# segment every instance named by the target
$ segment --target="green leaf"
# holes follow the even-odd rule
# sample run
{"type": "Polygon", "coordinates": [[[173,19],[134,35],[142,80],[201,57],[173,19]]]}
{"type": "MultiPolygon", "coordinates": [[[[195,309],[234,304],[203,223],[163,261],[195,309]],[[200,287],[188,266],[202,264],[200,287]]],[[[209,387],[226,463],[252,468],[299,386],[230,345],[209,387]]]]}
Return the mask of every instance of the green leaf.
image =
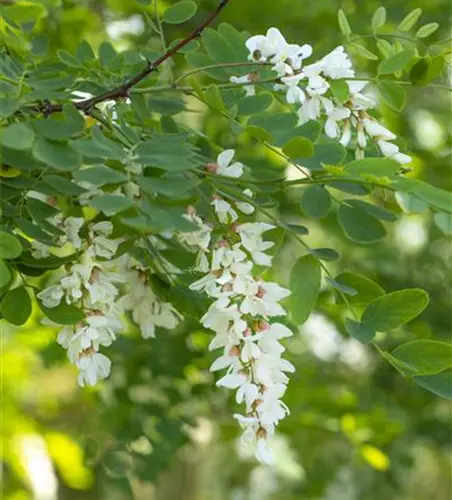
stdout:
{"type": "Polygon", "coordinates": [[[125,210],[129,208],[133,205],[133,200],[127,196],[112,194],[107,194],[101,195],[95,197],[89,201],[90,206],[98,210],[102,211],[105,215],[110,216],[114,215],[125,210]]]}
{"type": "Polygon", "coordinates": [[[52,246],[54,245],[51,235],[44,231],[37,225],[26,219],[18,217],[14,219],[17,227],[24,233],[28,236],[41,242],[47,245],[52,246]]]}
{"type": "Polygon", "coordinates": [[[365,47],[363,44],[355,42],[352,46],[358,56],[362,57],[369,60],[378,60],[379,58],[377,55],[365,47]]]}
{"type": "Polygon", "coordinates": [[[172,24],[180,24],[185,22],[189,20],[196,13],[197,9],[197,5],[193,1],[187,0],[182,0],[167,8],[164,13],[162,20],[167,23],[172,24]]]}
{"type": "Polygon", "coordinates": [[[386,40],[384,39],[378,39],[377,42],[377,47],[378,49],[385,59],[389,58],[394,53],[392,45],[386,40]]]}
{"type": "Polygon", "coordinates": [[[404,17],[404,18],[399,25],[398,28],[399,31],[407,31],[411,30],[418,20],[422,13],[422,9],[420,8],[416,8],[404,17]]]}
{"type": "Polygon", "coordinates": [[[58,141],[65,141],[70,138],[75,134],[80,133],[83,129],[84,124],[83,121],[78,123],[73,121],[70,122],[50,117],[45,119],[32,122],[32,125],[36,132],[47,139],[58,141]]]}
{"type": "Polygon", "coordinates": [[[331,208],[331,198],[329,192],[322,185],[312,185],[303,191],[301,202],[301,206],[304,213],[309,216],[315,218],[321,218],[327,215],[331,208]]]}
{"type": "Polygon", "coordinates": [[[450,213],[452,212],[452,192],[437,188],[417,179],[400,179],[393,183],[394,189],[408,192],[429,205],[443,211],[450,213]]]}
{"type": "Polygon", "coordinates": [[[344,36],[348,37],[352,34],[352,30],[344,11],[340,8],[338,11],[338,22],[340,30],[343,34],[344,36]]]}
{"type": "Polygon", "coordinates": [[[204,97],[206,103],[211,107],[216,110],[223,111],[226,109],[219,89],[217,85],[211,83],[205,92],[204,97]]]}
{"type": "Polygon", "coordinates": [[[58,49],[60,50],[57,50],[57,56],[59,60],[65,64],[70,67],[79,68],[83,67],[83,65],[76,57],[71,54],[66,50],[62,49],[58,49]]]}
{"type": "Polygon", "coordinates": [[[334,288],[340,292],[342,292],[338,295],[342,296],[342,294],[346,294],[350,296],[354,296],[358,292],[352,288],[342,284],[342,283],[338,282],[333,279],[329,277],[326,277],[326,281],[334,288]]]}
{"type": "Polygon", "coordinates": [[[63,302],[54,308],[48,308],[44,306],[41,300],[37,298],[38,305],[44,314],[52,321],[58,324],[63,325],[70,325],[78,323],[85,319],[85,315],[83,311],[74,305],[68,305],[63,302]]]}
{"type": "Polygon", "coordinates": [[[331,80],[330,84],[330,88],[334,96],[338,101],[342,103],[346,102],[349,98],[350,94],[350,90],[348,85],[345,80],[331,80]]]}
{"type": "MultiPolygon", "coordinates": [[[[228,63],[237,61],[237,56],[232,46],[226,38],[216,31],[210,28],[206,28],[202,34],[202,41],[208,55],[217,63],[228,63]]],[[[225,71],[234,74],[234,68],[225,68],[225,71]]]]}
{"type": "Polygon", "coordinates": [[[336,141],[332,141],[325,144],[315,144],[315,155],[311,158],[303,159],[303,166],[313,171],[323,171],[323,165],[338,165],[342,163],[346,156],[347,151],[343,146],[336,141]]]}
{"type": "Polygon", "coordinates": [[[33,154],[35,158],[58,171],[72,171],[78,168],[82,162],[82,158],[80,154],[72,149],[65,143],[50,141],[42,137],[38,137],[33,146],[33,154]]]}
{"type": "Polygon", "coordinates": [[[373,15],[372,18],[371,24],[373,32],[376,33],[380,27],[384,25],[386,21],[386,11],[385,7],[381,6],[376,9],[376,10],[373,15]]]}
{"type": "MultiPolygon", "coordinates": [[[[214,60],[205,54],[195,53],[191,52],[186,55],[186,59],[189,65],[196,68],[200,67],[209,66],[215,64],[214,60]]],[[[228,74],[221,68],[214,68],[207,70],[203,71],[203,73],[216,80],[224,81],[229,80],[228,74]]]]}
{"type": "Polygon", "coordinates": [[[412,60],[414,56],[414,52],[411,50],[404,50],[396,54],[381,62],[378,68],[378,74],[390,74],[399,71],[403,70],[412,60]]]}
{"type": "Polygon", "coordinates": [[[0,287],[3,287],[7,285],[10,281],[12,277],[10,269],[3,260],[0,259],[0,287]]]}
{"type": "Polygon", "coordinates": [[[26,205],[29,213],[38,223],[43,219],[47,219],[54,216],[60,212],[56,208],[42,201],[31,197],[27,197],[26,205]]]}
{"type": "Polygon", "coordinates": [[[348,163],[344,168],[344,172],[345,172],[353,176],[370,175],[377,177],[393,177],[400,170],[400,164],[394,160],[386,158],[367,158],[359,160],[354,160],[348,163]]]}
{"type": "Polygon", "coordinates": [[[413,377],[412,380],[422,387],[439,396],[446,399],[452,399],[452,371],[448,371],[437,375],[427,376],[413,377]]]}
{"type": "Polygon", "coordinates": [[[397,191],[395,194],[395,198],[398,204],[403,211],[407,213],[425,213],[429,208],[428,204],[417,197],[402,191],[397,191]]]}
{"type": "Polygon", "coordinates": [[[419,315],[427,306],[429,302],[429,296],[424,290],[412,288],[393,292],[378,298],[371,302],[365,310],[362,317],[362,321],[373,328],[377,331],[389,331],[399,327],[410,321],[419,315]]]}
{"type": "Polygon", "coordinates": [[[79,196],[87,191],[86,189],[63,177],[56,175],[45,175],[42,180],[45,184],[50,186],[58,191],[59,193],[70,196],[79,196]]]}
{"type": "Polygon", "coordinates": [[[0,230],[0,259],[14,259],[20,256],[23,250],[21,243],[17,237],[9,233],[0,230]]]}
{"type": "Polygon", "coordinates": [[[138,183],[143,190],[151,196],[157,193],[173,198],[179,198],[186,196],[187,192],[195,188],[200,182],[199,180],[194,178],[178,177],[152,178],[148,177],[142,177],[138,179],[138,183]]]}
{"type": "Polygon", "coordinates": [[[310,141],[304,137],[294,137],[284,144],[282,149],[284,154],[291,158],[291,159],[312,157],[314,154],[314,146],[311,141],[310,141]]]}
{"type": "Polygon", "coordinates": [[[26,23],[31,23],[35,24],[39,19],[47,15],[47,11],[43,5],[34,2],[24,1],[19,1],[11,5],[7,5],[2,7],[2,13],[6,18],[11,20],[19,24],[26,23]]]}
{"type": "Polygon", "coordinates": [[[0,310],[4,318],[13,325],[19,326],[24,324],[30,316],[32,311],[32,305],[30,297],[25,287],[21,286],[21,287],[16,288],[9,291],[3,296],[0,305],[0,310]]]}
{"type": "Polygon", "coordinates": [[[372,341],[376,334],[375,330],[365,324],[353,320],[346,317],[345,322],[345,326],[348,333],[355,339],[362,343],[366,344],[372,341]]]}
{"type": "Polygon", "coordinates": [[[382,81],[380,80],[378,84],[380,94],[384,101],[392,108],[397,111],[402,111],[405,105],[406,99],[406,93],[404,88],[395,82],[389,81],[382,81]]]}
{"type": "Polygon", "coordinates": [[[420,27],[416,33],[416,38],[421,38],[421,39],[425,38],[429,36],[438,30],[440,24],[436,22],[432,22],[424,25],[420,27]]]}
{"type": "Polygon", "coordinates": [[[429,68],[429,61],[425,58],[421,58],[416,62],[410,70],[409,77],[411,82],[415,85],[423,85],[427,81],[427,77],[429,68]]]}
{"type": "Polygon", "coordinates": [[[20,104],[18,99],[17,98],[5,97],[0,97],[0,118],[7,118],[10,116],[18,109],[20,104]]]}
{"type": "Polygon", "coordinates": [[[377,219],[387,221],[394,221],[398,218],[397,214],[382,207],[365,202],[361,200],[347,200],[347,203],[350,205],[360,209],[366,212],[377,219]]]}
{"type": "Polygon", "coordinates": [[[378,241],[384,238],[386,231],[381,222],[361,209],[349,202],[353,202],[355,200],[344,200],[339,207],[337,214],[338,221],[347,237],[353,241],[363,244],[370,244],[378,241]]]}
{"type": "Polygon", "coordinates": [[[95,55],[93,50],[89,43],[85,40],[82,40],[77,49],[77,51],[76,55],[77,59],[84,63],[87,63],[94,60],[95,59],[95,55]]]}
{"type": "Polygon", "coordinates": [[[430,340],[422,339],[409,342],[398,346],[390,355],[408,365],[412,371],[412,375],[420,376],[427,375],[434,375],[452,367],[452,344],[430,340]]]}
{"type": "Polygon", "coordinates": [[[292,269],[290,277],[290,285],[291,295],[289,299],[291,315],[294,322],[298,325],[303,324],[308,318],[316,303],[318,295],[320,291],[321,283],[321,268],[317,259],[311,255],[307,255],[300,258],[295,264],[292,269]]]}
{"type": "Polygon", "coordinates": [[[4,129],[0,135],[0,140],[3,146],[5,146],[15,150],[25,150],[30,148],[34,140],[34,132],[27,124],[23,123],[14,123],[4,129]]]}
{"type": "Polygon", "coordinates": [[[173,95],[172,97],[160,96],[151,96],[148,100],[148,105],[150,109],[158,113],[165,115],[172,115],[177,114],[185,110],[185,105],[184,101],[178,98],[173,95]]]}
{"type": "Polygon", "coordinates": [[[239,114],[246,116],[255,114],[264,111],[271,106],[273,102],[273,98],[271,94],[267,93],[261,93],[257,95],[240,98],[237,102],[238,110],[239,114]]]}
{"type": "Polygon", "coordinates": [[[434,221],[437,227],[446,235],[452,235],[452,214],[444,213],[435,213],[434,216],[434,221]]]}
{"type": "Polygon", "coordinates": [[[127,176],[121,172],[103,165],[99,165],[76,171],[73,176],[77,182],[87,182],[97,187],[110,184],[120,184],[128,181],[127,176]]]}
{"type": "Polygon", "coordinates": [[[311,251],[309,252],[316,257],[321,260],[327,261],[331,261],[338,260],[340,256],[339,256],[338,252],[333,249],[329,248],[317,248],[309,250],[311,251]]]}
{"type": "Polygon", "coordinates": [[[384,295],[385,291],[378,284],[366,277],[349,272],[345,272],[336,276],[335,279],[338,282],[355,290],[357,293],[349,299],[350,303],[357,305],[365,305],[375,299],[384,295]]]}

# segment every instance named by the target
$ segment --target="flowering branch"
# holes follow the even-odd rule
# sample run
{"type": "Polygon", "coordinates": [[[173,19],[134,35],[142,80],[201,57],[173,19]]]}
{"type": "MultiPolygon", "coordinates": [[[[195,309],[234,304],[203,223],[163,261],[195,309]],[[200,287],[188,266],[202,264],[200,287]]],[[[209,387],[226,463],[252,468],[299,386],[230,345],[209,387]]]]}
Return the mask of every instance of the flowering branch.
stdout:
{"type": "MultiPolygon", "coordinates": [[[[201,35],[205,28],[210,25],[228,4],[230,0],[220,0],[219,4],[213,12],[198,26],[186,37],[174,46],[168,50],[160,57],[153,61],[148,60],[146,68],[126,82],[119,86],[111,90],[94,97],[75,103],[76,108],[87,113],[96,105],[102,102],[122,98],[128,97],[131,89],[145,78],[152,73],[167,60],[172,57],[190,42],[201,35]]],[[[42,107],[42,111],[47,116],[53,113],[62,111],[63,107],[61,104],[53,104],[46,101],[42,107]]]]}

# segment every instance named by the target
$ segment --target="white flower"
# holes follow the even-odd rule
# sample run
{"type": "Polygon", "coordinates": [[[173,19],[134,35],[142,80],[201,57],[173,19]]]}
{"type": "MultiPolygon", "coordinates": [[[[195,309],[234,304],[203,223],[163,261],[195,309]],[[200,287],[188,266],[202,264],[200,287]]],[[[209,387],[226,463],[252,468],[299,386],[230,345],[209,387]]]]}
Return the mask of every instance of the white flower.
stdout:
{"type": "Polygon", "coordinates": [[[97,352],[90,353],[79,358],[77,365],[79,369],[78,383],[82,388],[86,385],[93,386],[100,380],[107,378],[110,372],[111,366],[111,362],[107,356],[97,352]]]}
{"type": "Polygon", "coordinates": [[[44,306],[48,308],[52,308],[56,307],[60,304],[62,299],[64,295],[64,289],[59,285],[53,285],[38,293],[37,296],[42,302],[44,306]]]}
{"type": "Polygon", "coordinates": [[[240,77],[232,76],[231,75],[230,80],[231,82],[239,85],[242,84],[247,84],[244,87],[246,93],[246,97],[253,96],[255,95],[255,86],[251,83],[249,82],[252,82],[252,78],[250,74],[245,75],[240,77]]]}
{"type": "MultiPolygon", "coordinates": [[[[247,215],[252,215],[250,214],[254,213],[255,209],[253,205],[247,202],[236,202],[236,205],[239,210],[243,213],[247,215]]],[[[246,189],[241,193],[245,196],[250,197],[248,198],[253,198],[253,193],[250,189],[246,189]]]]}
{"type": "Polygon", "coordinates": [[[412,158],[410,156],[399,152],[400,153],[396,153],[392,158],[399,163],[403,165],[406,164],[410,163],[412,162],[412,158]]]}
{"type": "Polygon", "coordinates": [[[367,118],[363,120],[363,125],[366,132],[369,136],[373,138],[380,139],[388,141],[394,140],[396,139],[396,135],[376,121],[367,118]]]}
{"type": "Polygon", "coordinates": [[[69,242],[77,249],[81,248],[82,244],[82,241],[78,234],[80,230],[84,223],[84,219],[77,217],[68,217],[63,224],[63,229],[66,233],[68,243],[69,242]]]}
{"type": "Polygon", "coordinates": [[[276,28],[271,27],[267,32],[266,35],[258,35],[250,38],[244,43],[250,52],[249,59],[252,60],[266,61],[270,57],[278,55],[284,50],[287,43],[280,31],[276,28]]]}
{"type": "Polygon", "coordinates": [[[202,219],[193,213],[194,214],[183,214],[183,217],[187,220],[193,223],[194,225],[199,227],[199,231],[194,231],[179,233],[178,237],[180,241],[194,247],[199,247],[203,251],[207,251],[210,243],[212,228],[206,224],[203,223],[202,219]]]}
{"type": "Polygon", "coordinates": [[[327,114],[328,118],[325,124],[325,132],[327,136],[333,138],[337,138],[339,134],[339,130],[338,122],[345,120],[349,118],[351,113],[348,108],[335,108],[327,114]]]}
{"type": "Polygon", "coordinates": [[[31,243],[31,255],[36,259],[42,259],[51,256],[50,249],[50,247],[34,239],[31,243]]]}
{"type": "Polygon", "coordinates": [[[292,104],[299,103],[303,103],[306,99],[304,91],[298,86],[300,80],[306,77],[301,73],[295,75],[283,77],[281,80],[285,84],[287,89],[286,94],[286,99],[288,103],[292,104]]]}
{"type": "Polygon", "coordinates": [[[345,51],[343,46],[339,46],[332,51],[323,58],[320,62],[322,66],[322,71],[324,75],[333,79],[337,79],[349,77],[354,77],[355,74],[352,68],[352,64],[350,59],[348,55],[345,51]]]}
{"type": "Polygon", "coordinates": [[[238,218],[237,212],[232,208],[231,204],[224,200],[219,198],[215,198],[212,202],[214,208],[220,222],[224,224],[234,223],[238,218]]]}
{"type": "Polygon", "coordinates": [[[367,86],[368,82],[366,81],[347,81],[350,93],[350,100],[355,110],[364,110],[375,107],[376,101],[374,97],[369,94],[364,94],[360,92],[367,86]]]}
{"type": "Polygon", "coordinates": [[[352,137],[352,133],[350,120],[345,120],[344,123],[343,132],[341,137],[339,141],[342,146],[346,147],[348,146],[350,142],[352,137]]]}
{"type": "Polygon", "coordinates": [[[255,455],[258,461],[264,464],[269,465],[273,465],[273,457],[268,445],[268,442],[266,438],[258,438],[257,442],[255,455]]]}
{"type": "Polygon", "coordinates": [[[236,178],[240,177],[243,173],[243,164],[238,162],[231,163],[232,160],[235,154],[235,150],[231,149],[228,149],[219,154],[217,158],[217,163],[218,167],[216,171],[218,175],[226,176],[236,178]]]}

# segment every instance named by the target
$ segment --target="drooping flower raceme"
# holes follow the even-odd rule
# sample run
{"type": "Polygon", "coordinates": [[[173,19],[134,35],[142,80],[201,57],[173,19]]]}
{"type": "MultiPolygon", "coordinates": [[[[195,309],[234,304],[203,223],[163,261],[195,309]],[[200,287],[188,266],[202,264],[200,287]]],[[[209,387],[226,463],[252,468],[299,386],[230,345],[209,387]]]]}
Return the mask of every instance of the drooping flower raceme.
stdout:
{"type": "MultiPolygon", "coordinates": [[[[310,120],[325,119],[325,134],[332,139],[338,139],[343,146],[350,146],[355,135],[355,150],[356,158],[363,158],[369,141],[375,143],[383,156],[390,158],[401,164],[411,163],[411,157],[399,151],[399,147],[392,142],[397,137],[375,120],[367,111],[376,107],[376,101],[370,92],[364,93],[368,82],[357,79],[350,59],[343,46],[337,47],[321,59],[313,63],[306,65],[304,61],[312,55],[312,46],[289,44],[278,29],[270,28],[265,35],[256,35],[246,40],[246,46],[249,51],[249,60],[270,65],[276,76],[274,89],[285,93],[287,103],[298,106],[297,112],[300,125],[310,120]],[[344,94],[339,98],[335,90],[338,84],[337,79],[345,82],[346,88],[340,91],[344,94]]],[[[256,74],[250,73],[239,78],[231,77],[231,82],[242,83],[249,81],[256,81],[256,74]]],[[[252,93],[247,86],[247,95],[254,95],[254,86],[252,93]]]]}
{"type": "MultiPolygon", "coordinates": [[[[254,443],[256,458],[265,463],[271,462],[271,455],[266,439],[272,435],[278,422],[288,414],[289,410],[281,399],[286,390],[288,379],[287,373],[295,371],[293,365],[280,357],[286,349],[280,344],[281,339],[291,336],[292,332],[283,324],[276,320],[287,314],[279,302],[291,293],[277,284],[263,280],[257,273],[256,265],[271,266],[271,256],[265,252],[274,246],[273,242],[264,240],[264,234],[274,228],[270,223],[242,221],[238,213],[251,214],[254,210],[251,190],[246,190],[243,203],[228,201],[215,195],[213,206],[219,221],[228,228],[216,238],[210,238],[208,249],[203,244],[205,239],[200,236],[199,247],[207,263],[202,277],[190,285],[191,290],[204,292],[212,299],[212,303],[201,319],[202,326],[216,333],[209,346],[210,350],[221,350],[221,354],[211,366],[211,372],[227,370],[218,381],[217,386],[234,390],[237,403],[244,405],[244,415],[234,415],[243,429],[242,444],[254,443]]],[[[229,150],[221,154],[219,158],[227,156],[227,165],[232,161],[234,151],[229,150]]],[[[224,175],[220,169],[217,174],[224,175]]]]}

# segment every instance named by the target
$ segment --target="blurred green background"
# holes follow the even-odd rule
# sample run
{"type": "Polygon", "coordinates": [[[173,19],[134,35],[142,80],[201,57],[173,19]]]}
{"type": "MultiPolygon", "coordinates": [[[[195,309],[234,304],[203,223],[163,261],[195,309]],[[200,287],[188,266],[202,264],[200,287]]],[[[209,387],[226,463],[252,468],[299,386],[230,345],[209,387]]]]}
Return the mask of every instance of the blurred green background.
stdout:
{"type": "MultiPolygon", "coordinates": [[[[125,333],[107,352],[113,361],[111,378],[100,387],[85,391],[76,386],[76,375],[55,340],[56,330],[41,325],[37,309],[27,324],[19,329],[2,324],[2,487],[4,500],[148,499],[153,500],[370,500],[384,498],[395,500],[446,500],[451,498],[451,405],[405,380],[370,347],[365,347],[345,335],[330,292],[322,293],[317,311],[287,344],[288,356],[297,368],[285,398],[292,414],[283,422],[274,443],[277,459],[274,467],[257,466],[251,457],[240,456],[235,442],[239,432],[232,418],[233,405],[224,392],[216,389],[208,367],[212,358],[205,351],[211,335],[188,321],[176,332],[159,331],[155,340],[142,340],[136,331],[125,333]]],[[[416,338],[446,339],[450,337],[452,256],[450,241],[436,226],[431,213],[404,214],[388,229],[389,237],[372,247],[351,246],[339,230],[333,213],[321,223],[301,218],[295,193],[280,202],[282,216],[309,226],[309,245],[335,248],[343,258],[330,266],[334,274],[346,270],[369,276],[389,291],[411,287],[425,288],[432,298],[428,310],[408,327],[378,338],[386,349],[416,338]]],[[[294,43],[310,43],[319,57],[342,42],[336,19],[337,8],[343,8],[357,33],[369,34],[371,15],[381,3],[376,0],[232,0],[218,22],[229,22],[242,31],[258,34],[275,25],[294,43]]],[[[48,37],[51,52],[61,47],[73,52],[83,38],[96,47],[109,38],[118,50],[158,46],[159,39],[147,26],[145,16],[147,1],[119,0],[42,0],[50,12],[34,29],[48,37]]],[[[426,87],[408,90],[408,104],[401,115],[382,108],[387,124],[406,140],[408,152],[415,157],[412,175],[445,189],[452,188],[450,93],[426,87]]],[[[389,33],[412,8],[423,8],[422,23],[438,21],[442,24],[433,41],[450,37],[451,4],[448,0],[385,1],[389,33]]],[[[234,145],[225,123],[213,114],[185,113],[179,118],[207,133],[223,148],[234,145]]],[[[275,262],[274,278],[286,285],[290,265],[302,250],[286,241],[275,262]]],[[[166,26],[167,40],[179,38],[214,9],[217,2],[197,0],[199,13],[184,26],[166,26]]],[[[262,155],[252,144],[240,143],[251,164],[262,155]]],[[[358,69],[371,75],[376,63],[366,59],[356,59],[358,69]]],[[[177,56],[175,63],[183,70],[183,57],[177,56]]],[[[162,11],[173,2],[157,2],[162,11]]],[[[389,200],[390,208],[396,209],[395,200],[389,200]]]]}

